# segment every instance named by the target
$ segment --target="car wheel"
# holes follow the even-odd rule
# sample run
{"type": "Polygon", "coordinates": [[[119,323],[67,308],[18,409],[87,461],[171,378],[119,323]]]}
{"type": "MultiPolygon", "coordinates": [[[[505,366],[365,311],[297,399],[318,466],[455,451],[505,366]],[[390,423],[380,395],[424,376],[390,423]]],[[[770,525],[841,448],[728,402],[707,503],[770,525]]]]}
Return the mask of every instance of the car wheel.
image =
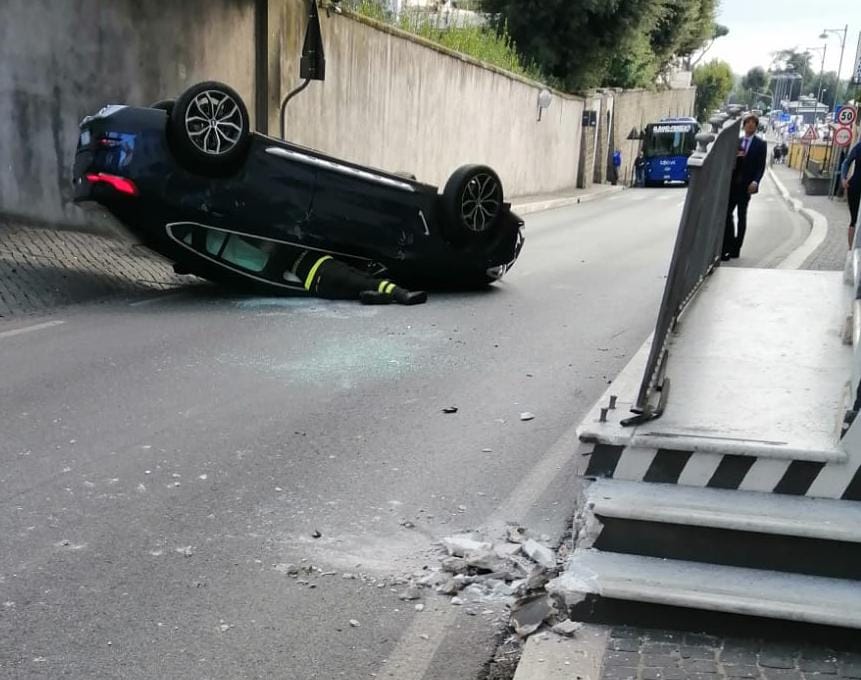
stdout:
{"type": "Polygon", "coordinates": [[[503,212],[503,190],[501,181],[496,173],[489,167],[480,165],[466,165],[457,169],[450,177],[443,190],[443,203],[445,222],[444,230],[447,237],[455,241],[460,241],[480,238],[492,232],[503,212]]]}
{"type": "Polygon", "coordinates": [[[162,110],[166,112],[168,116],[170,116],[175,105],[175,99],[165,99],[164,100],[160,100],[152,104],[150,108],[162,110]]]}
{"type": "Polygon", "coordinates": [[[170,138],[179,160],[193,170],[204,173],[225,174],[235,171],[239,164],[243,160],[250,142],[250,126],[247,108],[238,93],[227,85],[211,80],[190,87],[177,98],[170,115],[170,138]]]}

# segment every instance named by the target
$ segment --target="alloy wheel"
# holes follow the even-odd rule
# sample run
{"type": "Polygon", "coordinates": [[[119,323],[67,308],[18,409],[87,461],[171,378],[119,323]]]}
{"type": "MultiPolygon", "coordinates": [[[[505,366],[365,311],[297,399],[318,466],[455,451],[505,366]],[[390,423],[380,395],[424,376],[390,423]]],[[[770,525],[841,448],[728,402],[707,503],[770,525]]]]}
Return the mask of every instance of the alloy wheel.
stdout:
{"type": "Polygon", "coordinates": [[[485,232],[493,222],[501,207],[501,186],[494,176],[482,173],[471,178],[464,188],[461,204],[461,216],[464,226],[469,230],[476,233],[485,232]]]}
{"type": "Polygon", "coordinates": [[[185,122],[186,132],[193,145],[204,153],[217,156],[230,152],[241,140],[244,127],[244,123],[240,107],[231,95],[215,90],[206,90],[195,97],[186,109],[185,122]]]}

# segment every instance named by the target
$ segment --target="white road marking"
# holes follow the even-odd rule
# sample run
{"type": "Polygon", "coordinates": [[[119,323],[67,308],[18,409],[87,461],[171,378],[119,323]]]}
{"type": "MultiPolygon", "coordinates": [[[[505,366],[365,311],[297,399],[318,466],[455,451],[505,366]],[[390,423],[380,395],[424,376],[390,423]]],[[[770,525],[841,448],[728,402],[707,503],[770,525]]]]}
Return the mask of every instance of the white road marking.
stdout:
{"type": "Polygon", "coordinates": [[[156,302],[178,297],[184,295],[184,292],[178,292],[176,293],[171,293],[141,300],[129,303],[129,306],[142,306],[150,304],[156,302]]]}
{"type": "Polygon", "coordinates": [[[446,599],[435,599],[432,605],[430,599],[425,605],[430,605],[423,613],[415,615],[411,623],[401,636],[397,644],[388,657],[386,664],[378,670],[377,677],[391,677],[400,680],[420,680],[425,677],[436,651],[444,640],[448,630],[454,626],[459,607],[449,604],[446,599]]]}
{"type": "Polygon", "coordinates": [[[11,337],[39,330],[60,325],[66,322],[62,320],[56,320],[54,321],[46,322],[26,327],[0,332],[0,338],[11,337]]]}

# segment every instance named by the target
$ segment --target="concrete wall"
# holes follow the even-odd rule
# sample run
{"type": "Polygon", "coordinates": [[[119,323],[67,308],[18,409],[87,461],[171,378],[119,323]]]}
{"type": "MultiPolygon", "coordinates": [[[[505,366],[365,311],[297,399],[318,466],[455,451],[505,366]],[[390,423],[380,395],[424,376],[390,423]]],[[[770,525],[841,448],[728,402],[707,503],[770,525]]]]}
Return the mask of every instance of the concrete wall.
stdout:
{"type": "Polygon", "coordinates": [[[692,116],[694,110],[695,88],[673,90],[653,91],[642,90],[614,91],[615,110],[613,132],[615,147],[622,151],[622,165],[620,169],[620,182],[629,183],[633,174],[633,162],[639,150],[639,142],[627,140],[627,137],[633,127],[642,130],[646,124],[668,116],[692,116]]]}
{"type": "MultiPolygon", "coordinates": [[[[289,140],[354,161],[389,170],[404,170],[416,174],[420,180],[442,185],[456,167],[467,162],[489,164],[500,174],[507,196],[550,192],[576,186],[583,103],[582,98],[554,93],[551,105],[537,121],[537,102],[540,85],[486,67],[401,32],[343,15],[322,13],[321,18],[327,61],[327,80],[313,83],[288,104],[286,134],[289,140]]],[[[269,61],[282,95],[300,84],[298,63],[304,22],[297,0],[288,0],[270,18],[275,33],[270,41],[277,54],[269,61]]],[[[270,131],[276,134],[279,129],[277,112],[278,88],[273,86],[270,131]]]]}
{"type": "Polygon", "coordinates": [[[253,103],[254,5],[250,0],[0,0],[0,212],[47,224],[90,225],[93,218],[68,202],[71,195],[71,174],[79,120],[108,103],[147,104],[168,96],[174,97],[188,85],[206,79],[224,80],[237,88],[251,107],[253,103]]]}

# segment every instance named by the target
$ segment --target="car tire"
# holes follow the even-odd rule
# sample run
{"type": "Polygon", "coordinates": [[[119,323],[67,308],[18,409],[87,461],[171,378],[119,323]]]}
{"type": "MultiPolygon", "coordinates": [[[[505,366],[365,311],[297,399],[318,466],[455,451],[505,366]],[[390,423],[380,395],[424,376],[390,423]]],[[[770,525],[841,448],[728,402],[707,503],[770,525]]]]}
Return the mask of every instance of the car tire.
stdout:
{"type": "Polygon", "coordinates": [[[162,110],[166,112],[169,117],[172,112],[175,105],[175,99],[164,99],[156,102],[151,105],[150,108],[162,110]]]}
{"type": "Polygon", "coordinates": [[[442,196],[444,224],[443,229],[446,237],[455,242],[469,241],[483,238],[492,233],[502,217],[504,196],[501,180],[491,168],[481,165],[463,165],[453,173],[444,187],[442,196]]]}
{"type": "Polygon", "coordinates": [[[179,161],[191,170],[205,174],[229,174],[235,171],[244,159],[251,139],[249,116],[246,106],[237,92],[225,84],[213,81],[206,81],[190,87],[178,97],[170,114],[169,125],[170,140],[179,161]]]}

